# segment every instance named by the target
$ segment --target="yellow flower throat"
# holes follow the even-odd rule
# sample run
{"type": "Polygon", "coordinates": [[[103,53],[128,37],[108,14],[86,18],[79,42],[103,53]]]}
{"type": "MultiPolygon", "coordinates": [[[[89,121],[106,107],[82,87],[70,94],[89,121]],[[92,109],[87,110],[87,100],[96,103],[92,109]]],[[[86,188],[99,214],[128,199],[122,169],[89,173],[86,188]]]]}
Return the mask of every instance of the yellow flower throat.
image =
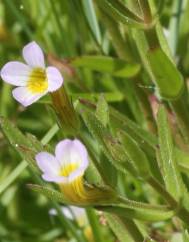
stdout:
{"type": "MultiPolygon", "coordinates": [[[[86,205],[97,202],[106,200],[112,198],[112,193],[105,192],[95,187],[86,187],[84,183],[84,179],[83,178],[84,174],[79,174],[79,175],[75,177],[72,181],[68,181],[68,183],[60,183],[59,185],[62,192],[68,200],[70,202],[74,204],[80,204],[86,205]]],[[[77,170],[79,168],[79,164],[77,163],[70,163],[62,168],[59,174],[62,176],[67,177],[73,172],[77,170]]]]}
{"type": "Polygon", "coordinates": [[[78,164],[76,163],[71,163],[65,166],[61,169],[60,174],[62,176],[67,177],[74,171],[78,168],[78,164]]]}
{"type": "MultiPolygon", "coordinates": [[[[83,184],[83,180],[82,175],[81,175],[77,177],[72,181],[68,183],[64,184],[60,184],[60,187],[62,191],[68,199],[74,202],[76,202],[81,199],[80,198],[81,194],[83,194],[83,189],[84,191],[83,184]]],[[[60,174],[62,176],[67,177],[73,172],[78,169],[78,164],[76,163],[71,163],[65,166],[61,169],[60,174]]]]}
{"type": "Polygon", "coordinates": [[[42,93],[47,90],[48,86],[48,83],[46,74],[45,70],[44,70],[41,68],[37,68],[33,69],[30,75],[27,85],[28,89],[33,93],[40,93],[38,94],[42,93]]]}

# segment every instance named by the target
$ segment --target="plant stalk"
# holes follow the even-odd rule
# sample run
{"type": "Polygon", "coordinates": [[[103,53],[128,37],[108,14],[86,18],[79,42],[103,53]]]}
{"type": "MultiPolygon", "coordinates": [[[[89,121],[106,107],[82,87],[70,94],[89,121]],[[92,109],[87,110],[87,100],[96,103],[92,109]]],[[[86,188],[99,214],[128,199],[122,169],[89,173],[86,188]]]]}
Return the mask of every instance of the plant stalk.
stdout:
{"type": "Polygon", "coordinates": [[[184,208],[185,207],[180,207],[180,204],[170,195],[158,181],[154,178],[153,177],[149,177],[147,181],[164,199],[170,206],[173,210],[176,210],[176,214],[188,227],[189,215],[189,211],[184,208]]]}
{"type": "MultiPolygon", "coordinates": [[[[184,138],[186,143],[189,144],[189,117],[188,112],[187,101],[185,97],[184,89],[183,88],[183,92],[177,99],[173,100],[170,100],[171,106],[175,113],[178,121],[179,127],[184,138]]],[[[145,33],[146,38],[150,49],[161,48],[161,46],[156,29],[156,25],[151,28],[146,30],[145,33]]],[[[152,17],[150,8],[148,0],[138,0],[140,4],[142,11],[147,22],[145,22],[149,24],[149,21],[152,21],[152,17]]]]}

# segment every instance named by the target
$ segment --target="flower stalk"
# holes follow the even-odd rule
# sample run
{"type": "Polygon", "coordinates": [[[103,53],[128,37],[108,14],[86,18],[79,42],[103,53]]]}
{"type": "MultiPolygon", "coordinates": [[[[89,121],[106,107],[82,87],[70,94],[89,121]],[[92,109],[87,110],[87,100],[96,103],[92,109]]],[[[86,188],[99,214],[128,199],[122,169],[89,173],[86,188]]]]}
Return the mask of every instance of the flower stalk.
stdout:
{"type": "Polygon", "coordinates": [[[64,133],[65,134],[69,136],[75,137],[78,133],[80,128],[80,123],[79,118],[76,113],[74,109],[73,105],[70,100],[68,96],[64,87],[63,87],[56,91],[51,93],[52,103],[53,109],[55,110],[58,120],[59,125],[62,129],[64,133]]]}

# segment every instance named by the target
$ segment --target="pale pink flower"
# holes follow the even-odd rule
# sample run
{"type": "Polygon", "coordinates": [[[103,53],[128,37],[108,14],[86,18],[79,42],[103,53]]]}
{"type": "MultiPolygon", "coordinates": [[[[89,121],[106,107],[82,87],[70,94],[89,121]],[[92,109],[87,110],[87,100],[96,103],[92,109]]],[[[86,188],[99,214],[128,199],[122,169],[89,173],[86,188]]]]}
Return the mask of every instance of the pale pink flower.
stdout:
{"type": "Polygon", "coordinates": [[[57,68],[50,66],[46,68],[45,65],[44,55],[43,52],[37,43],[33,41],[28,44],[24,47],[22,52],[24,60],[25,60],[26,64],[17,61],[13,61],[9,62],[3,66],[0,73],[1,77],[4,81],[17,87],[13,91],[13,97],[20,103],[24,106],[28,106],[35,102],[43,96],[49,92],[53,92],[60,88],[63,83],[63,78],[61,74],[57,68]]]}
{"type": "Polygon", "coordinates": [[[77,139],[73,140],[66,139],[64,140],[59,142],[56,147],[55,150],[55,156],[47,152],[41,152],[36,155],[36,160],[39,167],[42,172],[43,172],[42,177],[45,181],[58,183],[61,184],[72,184],[75,180],[80,179],[83,175],[89,164],[87,151],[84,145],[78,140],[77,139]]]}

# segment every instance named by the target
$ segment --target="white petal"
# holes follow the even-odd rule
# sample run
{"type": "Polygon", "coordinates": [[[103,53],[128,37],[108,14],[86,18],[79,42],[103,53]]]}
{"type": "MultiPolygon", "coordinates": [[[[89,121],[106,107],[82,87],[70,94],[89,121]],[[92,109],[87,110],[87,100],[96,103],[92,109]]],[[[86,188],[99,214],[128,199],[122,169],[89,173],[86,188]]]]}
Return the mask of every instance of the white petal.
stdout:
{"type": "Polygon", "coordinates": [[[7,62],[9,63],[5,64],[1,70],[1,78],[6,82],[13,85],[18,86],[25,86],[27,81],[29,78],[31,71],[32,73],[32,68],[27,65],[20,62],[13,61],[11,62],[7,62]]]}
{"type": "Polygon", "coordinates": [[[45,68],[44,55],[42,50],[38,44],[34,41],[26,45],[23,49],[23,56],[27,64],[32,67],[38,67],[45,68]]]}
{"type": "Polygon", "coordinates": [[[63,83],[63,78],[61,74],[57,68],[53,67],[48,67],[47,69],[46,67],[46,71],[48,80],[48,86],[49,84],[48,90],[51,92],[55,91],[61,87],[63,83]]]}
{"type": "Polygon", "coordinates": [[[84,172],[85,172],[86,168],[85,166],[82,166],[80,167],[74,171],[70,173],[68,177],[68,181],[70,182],[74,181],[77,177],[79,177],[83,176],[84,172]]]}
{"type": "Polygon", "coordinates": [[[27,87],[19,87],[15,88],[12,92],[14,98],[25,107],[30,105],[38,100],[47,93],[48,92],[46,92],[42,94],[34,94],[29,91],[27,87]]]}
{"type": "Polygon", "coordinates": [[[44,173],[48,173],[52,175],[58,175],[59,172],[61,168],[58,162],[55,157],[51,154],[47,152],[42,152],[38,153],[35,157],[35,158],[39,167],[44,173]]]}
{"type": "Polygon", "coordinates": [[[87,151],[84,145],[78,140],[77,139],[73,140],[65,139],[57,144],[55,151],[56,158],[64,165],[66,165],[70,163],[75,163],[79,164],[79,168],[84,168],[84,170],[87,168],[88,164],[89,164],[87,151]]]}
{"type": "Polygon", "coordinates": [[[67,178],[62,176],[54,175],[48,173],[44,173],[42,176],[42,177],[45,181],[59,183],[68,183],[67,178]]]}
{"type": "Polygon", "coordinates": [[[77,219],[81,219],[85,220],[86,224],[87,223],[87,219],[86,215],[85,210],[84,208],[73,206],[69,206],[73,213],[77,219]]]}

